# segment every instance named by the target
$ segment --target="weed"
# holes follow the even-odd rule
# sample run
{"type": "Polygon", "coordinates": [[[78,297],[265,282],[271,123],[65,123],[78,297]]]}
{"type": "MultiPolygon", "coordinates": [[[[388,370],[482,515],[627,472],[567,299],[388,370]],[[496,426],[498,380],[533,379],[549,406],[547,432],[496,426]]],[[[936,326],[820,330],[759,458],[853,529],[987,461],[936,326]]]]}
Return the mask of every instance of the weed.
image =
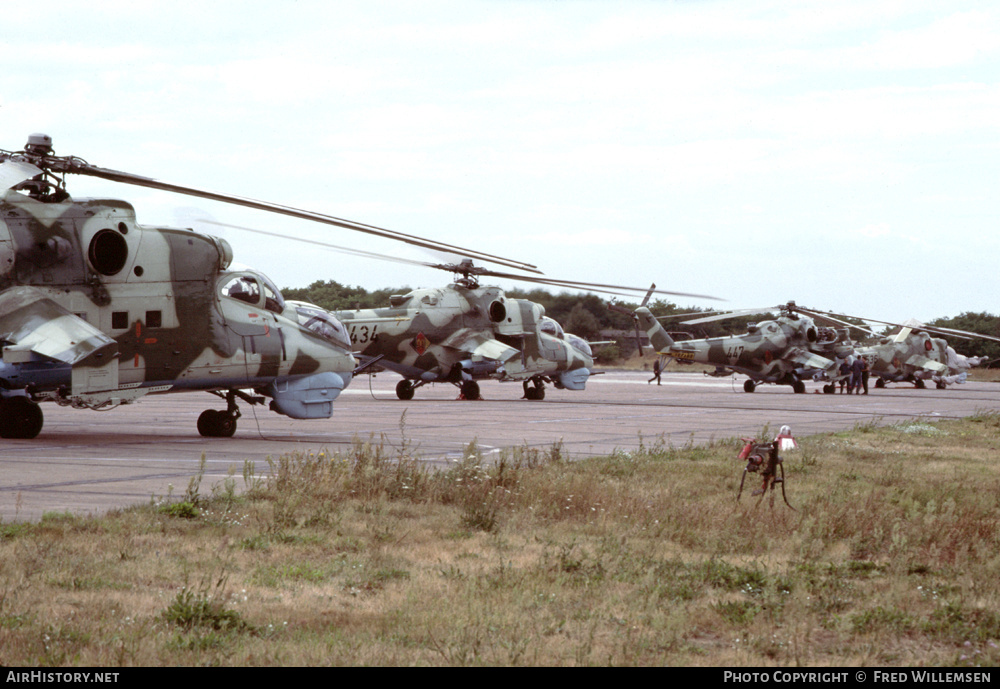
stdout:
{"type": "Polygon", "coordinates": [[[752,601],[739,600],[737,601],[724,601],[713,604],[711,608],[729,623],[738,627],[747,627],[761,610],[761,606],[752,601]]]}
{"type": "Polygon", "coordinates": [[[854,433],[867,434],[878,432],[883,426],[882,417],[874,416],[872,418],[866,421],[859,421],[855,423],[853,430],[854,433]]]}
{"type": "Polygon", "coordinates": [[[30,534],[34,528],[30,523],[24,522],[0,522],[0,541],[15,539],[30,534]]]}
{"type": "Polygon", "coordinates": [[[172,517],[186,519],[194,519],[198,517],[200,513],[195,504],[187,501],[183,501],[160,506],[157,511],[172,517]]]}
{"type": "Polygon", "coordinates": [[[177,593],[173,601],[164,611],[163,616],[166,621],[189,631],[205,628],[217,631],[232,631],[239,632],[251,630],[251,626],[244,620],[238,611],[228,609],[224,597],[224,585],[221,581],[213,591],[205,587],[195,590],[185,586],[177,593]]]}
{"type": "Polygon", "coordinates": [[[206,456],[204,452],[200,456],[198,471],[190,478],[183,502],[189,503],[194,506],[198,505],[201,499],[200,494],[200,486],[204,476],[206,465],[206,456]]]}

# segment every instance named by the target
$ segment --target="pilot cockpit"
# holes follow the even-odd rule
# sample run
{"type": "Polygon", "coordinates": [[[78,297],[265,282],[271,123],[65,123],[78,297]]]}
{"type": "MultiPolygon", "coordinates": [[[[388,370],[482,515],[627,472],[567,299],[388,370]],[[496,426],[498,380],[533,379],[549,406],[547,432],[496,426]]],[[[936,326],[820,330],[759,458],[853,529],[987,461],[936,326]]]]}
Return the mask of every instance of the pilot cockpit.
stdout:
{"type": "Polygon", "coordinates": [[[543,317],[540,319],[539,328],[540,332],[560,339],[564,339],[564,333],[562,328],[558,322],[548,317],[543,317]]]}
{"type": "Polygon", "coordinates": [[[571,333],[566,335],[566,339],[572,347],[588,357],[592,357],[593,355],[590,345],[587,341],[571,333]]]}
{"type": "Polygon", "coordinates": [[[264,276],[258,273],[243,272],[231,275],[223,284],[221,294],[226,297],[244,302],[248,304],[258,306],[275,313],[281,313],[284,309],[285,302],[279,290],[264,276]]]}
{"type": "Polygon", "coordinates": [[[305,328],[330,341],[347,349],[351,348],[350,338],[346,327],[328,311],[311,304],[293,301],[288,303],[296,310],[299,323],[305,328]]]}

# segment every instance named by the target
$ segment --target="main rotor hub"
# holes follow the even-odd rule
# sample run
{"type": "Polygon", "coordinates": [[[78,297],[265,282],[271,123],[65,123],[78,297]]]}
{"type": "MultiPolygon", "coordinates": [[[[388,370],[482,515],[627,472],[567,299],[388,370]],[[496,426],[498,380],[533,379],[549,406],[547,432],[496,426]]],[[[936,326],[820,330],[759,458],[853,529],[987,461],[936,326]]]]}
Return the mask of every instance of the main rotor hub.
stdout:
{"type": "Polygon", "coordinates": [[[477,276],[483,272],[481,268],[476,267],[472,259],[466,258],[455,264],[451,264],[447,266],[441,266],[447,268],[457,275],[462,277],[456,278],[455,282],[471,289],[478,287],[479,283],[477,276]]]}
{"type": "Polygon", "coordinates": [[[35,133],[29,135],[25,148],[25,152],[47,155],[53,152],[52,140],[51,136],[43,133],[35,133]]]}

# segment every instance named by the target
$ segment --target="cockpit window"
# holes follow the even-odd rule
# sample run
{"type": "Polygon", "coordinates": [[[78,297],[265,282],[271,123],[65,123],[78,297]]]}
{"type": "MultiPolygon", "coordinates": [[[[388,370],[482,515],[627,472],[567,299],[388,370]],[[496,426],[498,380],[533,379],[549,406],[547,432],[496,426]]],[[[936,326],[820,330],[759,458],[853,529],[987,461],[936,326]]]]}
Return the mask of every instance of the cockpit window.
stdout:
{"type": "Polygon", "coordinates": [[[265,299],[264,308],[275,313],[281,313],[284,309],[285,303],[283,297],[278,289],[266,278],[262,278],[265,299]]]}
{"type": "Polygon", "coordinates": [[[221,291],[223,295],[252,305],[261,306],[269,311],[280,313],[284,310],[285,302],[279,290],[265,277],[261,275],[254,275],[243,274],[232,276],[224,285],[221,291]]]}
{"type": "Polygon", "coordinates": [[[250,304],[255,305],[259,304],[260,294],[260,287],[258,283],[254,278],[247,276],[235,276],[222,287],[222,295],[250,304]]]}
{"type": "Polygon", "coordinates": [[[566,339],[572,347],[585,355],[589,357],[593,356],[591,347],[588,342],[577,336],[572,334],[567,334],[566,339]]]}
{"type": "Polygon", "coordinates": [[[317,307],[304,304],[294,304],[299,323],[307,329],[328,340],[346,348],[350,349],[351,345],[347,330],[343,324],[329,313],[317,307]]]}
{"type": "Polygon", "coordinates": [[[554,320],[547,317],[542,317],[539,327],[541,332],[555,337],[559,339],[564,339],[564,333],[561,326],[554,320]]]}

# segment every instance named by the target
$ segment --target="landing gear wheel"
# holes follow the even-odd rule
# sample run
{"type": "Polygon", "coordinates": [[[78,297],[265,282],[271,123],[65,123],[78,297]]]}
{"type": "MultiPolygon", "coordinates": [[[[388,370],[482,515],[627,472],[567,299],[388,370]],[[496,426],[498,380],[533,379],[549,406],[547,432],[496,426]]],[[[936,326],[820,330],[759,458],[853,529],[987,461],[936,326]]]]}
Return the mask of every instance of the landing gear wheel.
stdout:
{"type": "Polygon", "coordinates": [[[215,410],[206,410],[200,415],[197,423],[197,427],[200,434],[205,437],[232,437],[235,433],[237,425],[236,418],[225,411],[215,410]]]}
{"type": "Polygon", "coordinates": [[[396,394],[399,399],[405,401],[411,400],[414,396],[414,392],[415,388],[411,380],[403,379],[396,384],[396,394]]]}
{"type": "Polygon", "coordinates": [[[534,401],[539,401],[544,399],[545,395],[544,383],[542,380],[532,379],[530,387],[527,381],[523,385],[525,398],[534,401]]]}
{"type": "Polygon", "coordinates": [[[748,380],[744,382],[743,388],[745,392],[749,393],[753,393],[755,391],[756,385],[752,379],[748,379],[748,380]]]}
{"type": "Polygon", "coordinates": [[[940,381],[936,383],[936,389],[937,389],[941,390],[946,389],[947,385],[943,382],[940,381]]]}
{"type": "Polygon", "coordinates": [[[915,387],[918,389],[925,389],[926,386],[924,380],[920,379],[916,379],[914,382],[915,387]]]}
{"type": "Polygon", "coordinates": [[[25,397],[18,396],[3,399],[0,405],[0,437],[10,439],[33,439],[40,433],[44,421],[42,411],[38,404],[25,397]]]}
{"type": "Polygon", "coordinates": [[[801,381],[794,381],[792,384],[793,392],[797,394],[801,394],[805,392],[806,388],[804,383],[801,381]]]}
{"type": "Polygon", "coordinates": [[[875,385],[876,389],[881,389],[885,388],[886,384],[884,379],[880,378],[876,380],[875,385]]]}
{"type": "Polygon", "coordinates": [[[481,399],[480,388],[476,381],[463,381],[461,385],[461,395],[467,400],[477,400],[481,399]]]}
{"type": "Polygon", "coordinates": [[[824,385],[823,389],[823,393],[826,394],[834,394],[836,390],[835,385],[831,384],[827,384],[829,385],[824,385]]]}
{"type": "Polygon", "coordinates": [[[237,419],[226,412],[222,412],[218,424],[218,428],[219,432],[218,437],[232,437],[235,433],[237,426],[237,419]]]}
{"type": "Polygon", "coordinates": [[[214,437],[214,431],[216,424],[216,416],[220,413],[216,410],[204,410],[199,416],[197,423],[198,433],[204,437],[214,437]]]}

